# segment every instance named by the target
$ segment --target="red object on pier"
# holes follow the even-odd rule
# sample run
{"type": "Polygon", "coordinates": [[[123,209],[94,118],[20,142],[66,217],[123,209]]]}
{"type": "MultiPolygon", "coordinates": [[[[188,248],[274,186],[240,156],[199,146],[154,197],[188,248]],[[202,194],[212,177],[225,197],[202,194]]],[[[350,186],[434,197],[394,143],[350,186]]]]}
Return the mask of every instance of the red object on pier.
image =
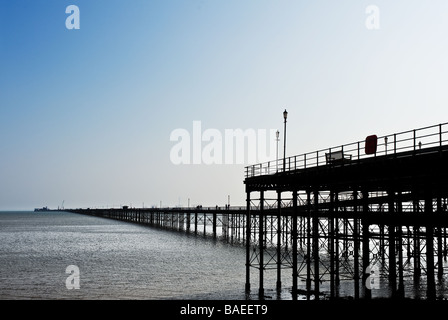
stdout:
{"type": "Polygon", "coordinates": [[[371,135],[367,137],[365,141],[365,153],[368,154],[375,154],[377,150],[377,140],[378,140],[376,135],[371,135]]]}

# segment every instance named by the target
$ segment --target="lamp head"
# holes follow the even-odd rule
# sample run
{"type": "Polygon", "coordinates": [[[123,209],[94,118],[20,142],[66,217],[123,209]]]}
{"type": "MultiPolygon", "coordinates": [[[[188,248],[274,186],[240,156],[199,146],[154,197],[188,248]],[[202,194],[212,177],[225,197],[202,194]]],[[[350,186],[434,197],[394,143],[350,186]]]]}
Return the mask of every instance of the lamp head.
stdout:
{"type": "Polygon", "coordinates": [[[283,113],[284,118],[286,121],[288,113],[285,108],[285,111],[283,113]]]}

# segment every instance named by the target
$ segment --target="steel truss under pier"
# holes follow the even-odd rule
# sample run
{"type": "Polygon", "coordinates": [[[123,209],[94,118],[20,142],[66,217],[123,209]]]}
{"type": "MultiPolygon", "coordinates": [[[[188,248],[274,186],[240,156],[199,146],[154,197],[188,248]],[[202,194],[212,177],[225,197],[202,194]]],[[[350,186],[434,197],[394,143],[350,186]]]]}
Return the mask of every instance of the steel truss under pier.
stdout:
{"type": "Polygon", "coordinates": [[[233,244],[245,244],[245,234],[244,232],[246,215],[244,207],[226,207],[168,208],[130,208],[126,207],[111,209],[70,209],[65,211],[118,220],[150,226],[168,230],[180,231],[197,235],[207,236],[233,244]]]}
{"type": "Polygon", "coordinates": [[[292,298],[297,299],[299,293],[306,295],[307,299],[337,298],[342,283],[351,283],[354,299],[371,298],[377,288],[386,286],[391,297],[406,297],[405,283],[412,279],[416,286],[425,285],[425,299],[435,299],[444,295],[443,279],[447,252],[448,202],[448,164],[447,123],[377,138],[374,152],[364,152],[368,147],[367,140],[276,161],[246,167],[246,273],[246,291],[251,292],[251,270],[257,270],[259,283],[258,290],[260,298],[264,298],[265,272],[276,272],[276,287],[279,291],[282,286],[282,274],[287,270],[292,276],[292,298]],[[337,161],[330,155],[341,154],[337,161]]]}

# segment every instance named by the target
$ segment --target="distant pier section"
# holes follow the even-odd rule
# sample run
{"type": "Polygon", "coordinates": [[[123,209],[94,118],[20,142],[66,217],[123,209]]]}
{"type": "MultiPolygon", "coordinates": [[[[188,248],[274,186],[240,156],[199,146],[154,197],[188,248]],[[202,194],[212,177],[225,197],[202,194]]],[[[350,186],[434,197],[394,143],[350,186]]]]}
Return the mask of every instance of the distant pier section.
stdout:
{"type": "Polygon", "coordinates": [[[136,223],[168,230],[178,231],[215,238],[232,243],[238,242],[245,243],[245,234],[244,230],[246,214],[246,207],[223,206],[206,207],[198,206],[194,207],[134,208],[127,206],[120,208],[110,209],[65,209],[64,211],[136,223]]]}

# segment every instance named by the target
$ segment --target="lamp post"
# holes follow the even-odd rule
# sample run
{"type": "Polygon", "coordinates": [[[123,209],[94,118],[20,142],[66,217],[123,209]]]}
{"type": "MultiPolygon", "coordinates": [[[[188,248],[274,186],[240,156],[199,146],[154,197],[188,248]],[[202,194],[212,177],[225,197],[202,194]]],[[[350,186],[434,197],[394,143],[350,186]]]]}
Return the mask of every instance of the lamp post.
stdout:
{"type": "Polygon", "coordinates": [[[278,151],[279,135],[280,133],[278,129],[276,132],[276,172],[278,172],[278,151]]]}
{"type": "Polygon", "coordinates": [[[283,166],[283,172],[285,172],[286,160],[286,126],[288,111],[287,113],[286,108],[284,112],[283,111],[284,123],[284,149],[283,166]]]}

